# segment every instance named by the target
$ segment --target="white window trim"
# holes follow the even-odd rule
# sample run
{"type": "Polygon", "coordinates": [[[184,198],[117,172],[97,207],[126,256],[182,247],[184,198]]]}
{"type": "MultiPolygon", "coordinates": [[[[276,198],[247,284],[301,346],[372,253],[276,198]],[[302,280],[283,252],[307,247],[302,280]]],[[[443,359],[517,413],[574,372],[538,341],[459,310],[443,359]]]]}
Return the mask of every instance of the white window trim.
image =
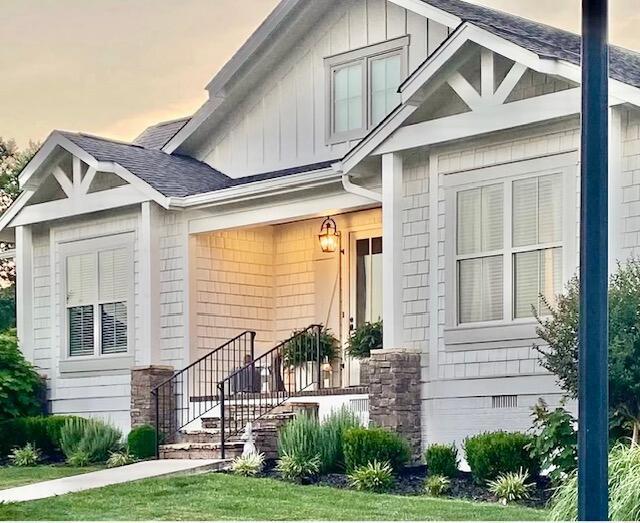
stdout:
{"type": "Polygon", "coordinates": [[[73,241],[59,244],[60,305],[60,354],[61,370],[72,370],[74,362],[82,362],[101,361],[106,362],[111,361],[115,364],[115,368],[124,368],[128,367],[134,352],[135,333],[134,324],[135,311],[134,294],[134,233],[122,233],[109,236],[73,241]],[[105,300],[98,300],[91,305],[98,306],[94,311],[94,354],[83,356],[70,356],[68,333],[69,323],[67,301],[67,258],[75,255],[109,250],[123,248],[127,250],[127,286],[129,290],[126,298],[127,304],[127,351],[109,354],[103,354],[101,348],[101,333],[100,329],[101,321],[100,306],[105,300]]]}
{"type": "Polygon", "coordinates": [[[535,331],[536,321],[532,318],[514,318],[513,296],[514,286],[512,265],[514,252],[536,250],[534,245],[516,249],[511,247],[512,201],[511,194],[513,181],[560,173],[563,180],[563,237],[561,245],[563,249],[562,272],[563,285],[575,274],[577,267],[577,222],[578,218],[577,193],[579,178],[578,152],[564,153],[442,175],[445,192],[445,224],[446,229],[445,244],[445,345],[449,349],[464,345],[471,349],[468,342],[472,338],[476,343],[500,341],[507,339],[527,339],[537,337],[535,331]],[[503,255],[503,294],[503,320],[458,324],[457,267],[458,256],[456,246],[457,238],[456,203],[457,193],[462,190],[475,188],[500,182],[505,183],[504,218],[504,248],[498,252],[503,255]]]}
{"type": "Polygon", "coordinates": [[[371,109],[370,76],[371,62],[384,56],[398,55],[401,59],[401,81],[407,76],[408,60],[408,52],[410,40],[410,36],[406,35],[372,45],[361,47],[347,52],[325,57],[326,81],[326,144],[334,144],[363,138],[369,130],[377,125],[372,124],[371,109]],[[333,73],[341,68],[353,65],[358,62],[362,64],[362,126],[358,129],[338,133],[334,133],[334,102],[333,73]]]}

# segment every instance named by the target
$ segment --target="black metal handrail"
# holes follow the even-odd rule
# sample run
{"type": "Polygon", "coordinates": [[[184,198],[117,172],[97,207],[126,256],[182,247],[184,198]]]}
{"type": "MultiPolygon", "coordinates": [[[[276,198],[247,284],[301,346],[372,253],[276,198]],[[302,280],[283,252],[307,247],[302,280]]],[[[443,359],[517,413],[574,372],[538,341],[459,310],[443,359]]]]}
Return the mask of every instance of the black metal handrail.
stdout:
{"type": "Polygon", "coordinates": [[[155,409],[155,425],[157,438],[168,441],[181,429],[216,407],[219,403],[217,385],[228,376],[254,359],[254,346],[256,333],[252,331],[245,331],[176,373],[170,378],[162,382],[151,391],[155,409]]]}
{"type": "Polygon", "coordinates": [[[322,325],[311,325],[250,362],[221,380],[218,384],[221,453],[221,457],[225,459],[225,442],[228,437],[236,435],[245,429],[247,423],[256,421],[297,393],[308,389],[315,384],[320,388],[322,384],[321,376],[322,354],[321,341],[322,325]],[[235,415],[229,415],[233,409],[235,415]]]}

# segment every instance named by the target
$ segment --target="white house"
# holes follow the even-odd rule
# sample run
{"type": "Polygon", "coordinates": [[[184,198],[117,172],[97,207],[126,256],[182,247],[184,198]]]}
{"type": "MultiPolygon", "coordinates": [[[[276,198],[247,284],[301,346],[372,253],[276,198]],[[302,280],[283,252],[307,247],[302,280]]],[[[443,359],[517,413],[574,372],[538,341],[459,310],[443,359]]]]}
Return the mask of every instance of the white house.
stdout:
{"type": "MultiPolygon", "coordinates": [[[[530,408],[540,396],[555,405],[561,395],[554,378],[538,365],[532,305],[540,307],[539,294],[552,298],[577,270],[579,181],[580,40],[576,35],[460,0],[284,0],[206,87],[210,98],[192,117],[151,126],[132,143],[55,130],[19,177],[23,193],[0,219],[3,238],[16,240],[19,338],[24,354],[47,376],[51,412],[103,416],[128,429],[132,412],[132,372],[157,368],[159,376],[170,376],[245,331],[255,331],[255,357],[272,349],[294,331],[318,323],[328,326],[343,343],[354,325],[384,318],[384,354],[412,354],[419,402],[412,417],[421,443],[455,441],[485,429],[528,429],[530,408]],[[341,240],[334,252],[322,252],[318,239],[321,225],[327,216],[334,218],[341,240]]],[[[611,264],[640,247],[640,54],[611,47],[610,116],[611,264]]],[[[358,363],[345,356],[331,367],[332,402],[374,403],[381,392],[359,385],[358,363]]],[[[192,392],[216,385],[200,368],[192,392]]]]}

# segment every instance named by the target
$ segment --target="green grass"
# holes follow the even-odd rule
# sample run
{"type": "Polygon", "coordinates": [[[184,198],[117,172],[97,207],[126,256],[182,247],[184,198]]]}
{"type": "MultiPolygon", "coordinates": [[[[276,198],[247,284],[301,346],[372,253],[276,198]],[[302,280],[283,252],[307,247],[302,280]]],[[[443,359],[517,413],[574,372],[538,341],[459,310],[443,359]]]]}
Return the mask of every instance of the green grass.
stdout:
{"type": "Polygon", "coordinates": [[[211,520],[224,519],[247,520],[504,520],[545,520],[547,512],[523,507],[430,498],[374,494],[314,486],[299,486],[272,479],[253,479],[221,474],[210,473],[202,475],[151,479],[66,495],[60,497],[16,504],[0,505],[0,520],[211,520]]]}
{"type": "Polygon", "coordinates": [[[33,467],[0,467],[0,490],[29,484],[37,482],[51,480],[60,478],[94,471],[103,468],[103,466],[74,467],[63,465],[41,465],[33,467]]]}

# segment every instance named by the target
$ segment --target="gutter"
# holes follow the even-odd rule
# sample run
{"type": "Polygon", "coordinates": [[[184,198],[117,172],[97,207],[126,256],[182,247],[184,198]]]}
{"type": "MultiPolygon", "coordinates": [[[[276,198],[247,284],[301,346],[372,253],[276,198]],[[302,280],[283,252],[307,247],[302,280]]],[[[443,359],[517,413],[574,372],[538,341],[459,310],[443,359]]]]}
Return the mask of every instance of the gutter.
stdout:
{"type": "Polygon", "coordinates": [[[341,181],[345,191],[378,202],[382,202],[382,196],[381,194],[356,184],[352,181],[351,176],[347,173],[342,173],[342,163],[339,162],[331,166],[336,172],[341,173],[341,181]]]}

